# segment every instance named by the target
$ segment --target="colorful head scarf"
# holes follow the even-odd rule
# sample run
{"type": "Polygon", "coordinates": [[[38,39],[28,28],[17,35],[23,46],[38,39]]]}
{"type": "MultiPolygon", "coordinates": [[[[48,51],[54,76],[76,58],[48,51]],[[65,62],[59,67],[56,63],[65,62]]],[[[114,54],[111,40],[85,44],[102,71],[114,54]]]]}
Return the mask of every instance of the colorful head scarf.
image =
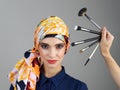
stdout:
{"type": "Polygon", "coordinates": [[[40,61],[40,56],[37,54],[39,43],[41,40],[47,37],[53,37],[63,40],[66,44],[66,49],[69,45],[69,35],[68,28],[64,22],[63,21],[63,20],[56,16],[51,16],[41,21],[38,25],[34,33],[34,45],[33,49],[29,50],[24,53],[24,57],[18,62],[17,63],[11,72],[10,72],[8,77],[11,83],[12,88],[15,88],[12,90],[36,90],[36,83],[39,79],[40,73],[41,62],[40,61]],[[21,84],[21,83],[23,83],[22,87],[21,84]]]}
{"type": "Polygon", "coordinates": [[[34,45],[37,50],[39,45],[39,41],[40,41],[46,37],[47,35],[52,36],[53,36],[60,39],[64,41],[67,39],[65,38],[69,38],[69,35],[68,28],[64,22],[63,21],[63,20],[58,17],[54,16],[50,16],[52,17],[43,20],[38,24],[37,28],[34,33],[34,45]]]}

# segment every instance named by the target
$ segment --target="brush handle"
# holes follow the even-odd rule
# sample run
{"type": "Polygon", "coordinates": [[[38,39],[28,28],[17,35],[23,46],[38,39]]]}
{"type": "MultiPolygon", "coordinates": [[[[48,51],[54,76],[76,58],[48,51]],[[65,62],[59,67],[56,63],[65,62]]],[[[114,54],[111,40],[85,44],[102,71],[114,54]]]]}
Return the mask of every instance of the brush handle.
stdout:
{"type": "Polygon", "coordinates": [[[100,35],[101,35],[101,32],[89,29],[83,27],[77,26],[76,25],[74,29],[78,31],[80,30],[83,31],[95,34],[100,35]]]}
{"type": "Polygon", "coordinates": [[[88,62],[89,62],[96,51],[99,45],[99,42],[91,54],[88,59],[84,65],[86,66],[88,62]]]}
{"type": "Polygon", "coordinates": [[[97,40],[95,41],[89,45],[84,48],[80,50],[80,54],[81,53],[85,51],[94,45],[98,42],[100,41],[97,40]]]}
{"type": "Polygon", "coordinates": [[[99,29],[101,30],[101,27],[94,21],[86,14],[85,13],[86,18],[90,20],[92,23],[93,24],[99,29]]]}
{"type": "Polygon", "coordinates": [[[101,37],[100,36],[96,36],[98,37],[95,37],[83,40],[71,43],[72,47],[73,46],[81,44],[95,40],[98,40],[99,41],[101,37]]]}

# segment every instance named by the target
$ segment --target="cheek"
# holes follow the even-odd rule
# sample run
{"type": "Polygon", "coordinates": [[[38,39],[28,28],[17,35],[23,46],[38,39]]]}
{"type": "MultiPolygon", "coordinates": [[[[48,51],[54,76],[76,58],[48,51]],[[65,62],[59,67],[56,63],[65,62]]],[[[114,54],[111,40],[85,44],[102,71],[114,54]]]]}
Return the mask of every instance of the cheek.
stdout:
{"type": "Polygon", "coordinates": [[[39,53],[40,57],[46,57],[46,53],[45,50],[44,50],[40,48],[39,49],[39,53]]]}
{"type": "Polygon", "coordinates": [[[65,53],[65,49],[61,50],[59,53],[59,57],[62,58],[64,57],[65,53]]]}
{"type": "Polygon", "coordinates": [[[41,57],[41,62],[44,63],[44,61],[45,61],[47,56],[45,52],[46,51],[40,50],[39,49],[40,59],[41,57]]]}

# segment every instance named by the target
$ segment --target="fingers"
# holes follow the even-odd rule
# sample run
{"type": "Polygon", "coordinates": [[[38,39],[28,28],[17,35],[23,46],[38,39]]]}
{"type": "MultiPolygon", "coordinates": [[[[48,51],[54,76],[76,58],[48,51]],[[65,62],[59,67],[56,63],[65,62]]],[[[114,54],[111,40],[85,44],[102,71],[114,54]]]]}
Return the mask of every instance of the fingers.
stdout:
{"type": "Polygon", "coordinates": [[[106,37],[107,31],[106,27],[103,27],[101,31],[102,32],[102,36],[101,41],[106,40],[106,37]]]}
{"type": "Polygon", "coordinates": [[[113,40],[114,38],[114,36],[108,31],[106,27],[103,27],[102,30],[102,36],[101,40],[113,40]]]}

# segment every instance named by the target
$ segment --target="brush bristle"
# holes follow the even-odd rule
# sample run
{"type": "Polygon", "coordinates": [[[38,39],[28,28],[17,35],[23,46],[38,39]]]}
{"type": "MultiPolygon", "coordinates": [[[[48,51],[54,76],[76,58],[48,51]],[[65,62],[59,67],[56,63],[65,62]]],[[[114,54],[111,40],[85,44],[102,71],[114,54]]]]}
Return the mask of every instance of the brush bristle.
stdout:
{"type": "Polygon", "coordinates": [[[74,30],[77,30],[78,28],[77,24],[74,28],[74,30]]]}
{"type": "Polygon", "coordinates": [[[79,26],[75,26],[74,30],[79,31],[77,30],[81,30],[81,27],[79,26]]]}
{"type": "Polygon", "coordinates": [[[84,52],[82,51],[84,50],[80,50],[80,53],[84,52]]]}
{"type": "Polygon", "coordinates": [[[75,43],[73,42],[72,41],[71,46],[75,46],[75,43]]]}
{"type": "Polygon", "coordinates": [[[79,11],[78,16],[82,16],[87,12],[87,8],[83,8],[79,11]]]}

